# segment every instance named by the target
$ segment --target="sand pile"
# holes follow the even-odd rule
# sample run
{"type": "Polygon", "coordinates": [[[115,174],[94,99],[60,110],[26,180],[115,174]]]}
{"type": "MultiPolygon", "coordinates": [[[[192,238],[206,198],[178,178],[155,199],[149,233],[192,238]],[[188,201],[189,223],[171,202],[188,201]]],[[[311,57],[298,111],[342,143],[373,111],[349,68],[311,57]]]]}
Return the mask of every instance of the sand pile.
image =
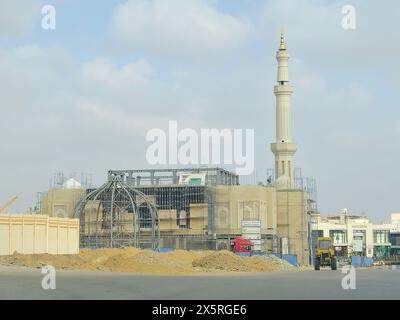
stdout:
{"type": "Polygon", "coordinates": [[[250,272],[275,271],[293,269],[294,267],[278,258],[267,256],[241,257],[227,251],[188,251],[178,250],[164,253],[160,253],[149,250],[142,250],[130,247],[128,248],[122,248],[82,249],[79,255],[51,255],[47,254],[29,255],[16,254],[9,256],[0,256],[0,265],[34,267],[39,268],[45,265],[51,265],[58,269],[81,270],[90,270],[120,272],[130,272],[160,274],[173,274],[177,275],[188,274],[197,274],[213,272],[233,272],[231,271],[250,272]]]}
{"type": "Polygon", "coordinates": [[[251,257],[237,256],[228,251],[220,251],[211,253],[199,259],[194,260],[192,264],[195,267],[211,270],[211,269],[229,271],[252,272],[275,271],[294,269],[294,267],[285,261],[273,256],[253,256],[251,257]]]}

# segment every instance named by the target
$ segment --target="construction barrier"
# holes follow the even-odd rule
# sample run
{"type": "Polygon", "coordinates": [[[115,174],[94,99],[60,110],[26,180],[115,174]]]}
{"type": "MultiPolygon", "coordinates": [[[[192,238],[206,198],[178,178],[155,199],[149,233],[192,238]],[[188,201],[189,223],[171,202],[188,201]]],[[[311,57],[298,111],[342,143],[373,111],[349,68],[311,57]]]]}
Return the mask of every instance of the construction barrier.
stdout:
{"type": "Polygon", "coordinates": [[[373,263],[373,259],[365,256],[352,256],[351,259],[351,263],[353,266],[364,267],[371,267],[373,263]]]}
{"type": "Polygon", "coordinates": [[[50,217],[42,215],[0,215],[0,255],[11,255],[15,253],[26,254],[41,254],[45,253],[54,254],[79,254],[79,219],[71,219],[50,217]]]}
{"type": "Polygon", "coordinates": [[[240,256],[251,256],[254,255],[250,252],[235,252],[235,255],[240,256]]]}
{"type": "Polygon", "coordinates": [[[167,248],[163,247],[165,248],[157,248],[155,251],[162,253],[169,252],[171,252],[175,250],[172,248],[167,248]]]}
{"type": "Polygon", "coordinates": [[[291,264],[295,266],[297,266],[297,256],[293,255],[277,253],[273,253],[271,254],[279,258],[286,261],[291,264]]]}

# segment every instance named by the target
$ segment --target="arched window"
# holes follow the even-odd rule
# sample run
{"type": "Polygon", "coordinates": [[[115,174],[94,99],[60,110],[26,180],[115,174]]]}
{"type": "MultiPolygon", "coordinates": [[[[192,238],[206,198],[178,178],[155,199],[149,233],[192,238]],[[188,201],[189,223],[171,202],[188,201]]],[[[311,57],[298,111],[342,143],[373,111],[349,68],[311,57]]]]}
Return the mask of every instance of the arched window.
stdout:
{"type": "Polygon", "coordinates": [[[217,222],[219,227],[225,227],[229,226],[229,213],[228,208],[224,207],[223,207],[218,210],[218,215],[217,222]]]}

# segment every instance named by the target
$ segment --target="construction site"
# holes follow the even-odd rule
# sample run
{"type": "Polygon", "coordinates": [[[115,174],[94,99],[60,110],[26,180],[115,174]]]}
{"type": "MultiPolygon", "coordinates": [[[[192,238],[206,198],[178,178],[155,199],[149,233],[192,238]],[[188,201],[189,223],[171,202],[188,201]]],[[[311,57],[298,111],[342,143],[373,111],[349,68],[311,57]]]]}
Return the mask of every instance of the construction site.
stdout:
{"type": "Polygon", "coordinates": [[[317,271],[320,266],[330,265],[336,271],[338,259],[345,263],[364,264],[372,265],[372,259],[390,263],[398,263],[398,215],[393,214],[391,224],[374,225],[361,217],[344,215],[323,219],[318,211],[316,181],[312,178],[303,177],[301,169],[294,166],[294,156],[298,145],[292,140],[291,97],[293,91],[288,76],[288,53],[282,33],[276,55],[277,63],[277,80],[274,89],[276,100],[276,140],[269,145],[275,159],[275,167],[267,170],[261,182],[251,184],[241,183],[242,176],[218,166],[204,166],[137,169],[111,169],[105,172],[106,179],[101,185],[93,186],[92,175],[85,173],[65,175],[61,172],[55,173],[50,180],[49,189],[38,193],[37,202],[27,214],[1,214],[17,200],[16,196],[10,199],[0,210],[0,264],[35,266],[46,262],[69,269],[82,268],[92,270],[169,273],[204,272],[209,267],[214,270],[237,271],[278,270],[288,267],[305,267],[313,265],[317,271]],[[325,241],[329,242],[329,248],[319,247],[325,241]],[[329,260],[319,258],[324,250],[329,260]],[[181,265],[180,259],[187,262],[186,266],[181,265]],[[351,229],[353,222],[358,229],[351,229]],[[206,261],[204,266],[197,259],[206,261]],[[144,263],[135,264],[143,258],[144,263]]]}
{"type": "MultiPolygon", "coordinates": [[[[184,250],[188,252],[198,251],[207,253],[205,257],[212,251],[233,253],[242,256],[260,255],[264,262],[272,257],[290,262],[292,266],[306,266],[312,264],[313,255],[310,216],[317,212],[316,184],[313,179],[303,178],[300,169],[294,169],[292,158],[298,146],[291,140],[291,123],[290,100],[292,90],[288,80],[288,54],[281,34],[280,46],[276,56],[278,63],[278,77],[274,92],[276,96],[276,142],[271,144],[271,150],[275,156],[275,168],[268,170],[265,180],[257,185],[241,184],[239,175],[219,167],[200,167],[184,168],[108,170],[105,183],[95,188],[87,174],[65,176],[61,173],[55,174],[49,189],[40,193],[36,205],[29,216],[14,215],[0,216],[1,255],[38,254],[78,254],[81,249],[84,255],[70,259],[82,259],[88,251],[103,248],[113,250],[130,247],[155,251],[184,250]]],[[[115,253],[111,258],[119,257],[119,253],[115,253]]],[[[234,257],[224,254],[220,257],[234,257]]],[[[102,253],[110,251],[96,251],[102,253]]]]}
{"type": "Polygon", "coordinates": [[[275,160],[275,166],[265,172],[264,178],[256,184],[240,183],[244,177],[218,166],[202,166],[184,167],[111,169],[104,173],[106,180],[94,187],[91,175],[86,173],[65,175],[61,172],[55,173],[50,181],[49,189],[38,193],[37,202],[27,214],[3,214],[18,198],[14,196],[0,208],[0,264],[31,266],[49,263],[68,269],[81,268],[91,270],[168,273],[195,273],[209,270],[242,271],[278,270],[289,267],[327,266],[336,271],[338,259],[344,264],[371,266],[373,262],[398,264],[399,214],[393,214],[391,223],[375,225],[362,216],[344,214],[322,218],[318,210],[316,181],[312,178],[303,177],[301,169],[294,166],[294,157],[298,145],[292,140],[291,97],[293,91],[288,76],[288,53],[282,33],[276,56],[278,64],[275,89],[276,105],[275,141],[269,145],[275,160]]]}

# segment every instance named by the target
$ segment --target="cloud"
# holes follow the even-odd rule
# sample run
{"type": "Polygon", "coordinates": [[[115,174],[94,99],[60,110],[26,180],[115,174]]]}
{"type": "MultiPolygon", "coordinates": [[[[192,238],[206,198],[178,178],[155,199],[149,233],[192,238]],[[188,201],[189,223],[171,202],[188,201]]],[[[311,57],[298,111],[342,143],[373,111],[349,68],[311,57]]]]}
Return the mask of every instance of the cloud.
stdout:
{"type": "Polygon", "coordinates": [[[150,63],[143,59],[126,64],[119,70],[118,66],[107,58],[99,58],[88,63],[83,66],[83,76],[84,80],[97,84],[113,87],[120,87],[127,88],[125,87],[140,85],[149,83],[154,75],[154,70],[150,63]]]}
{"type": "Polygon", "coordinates": [[[17,36],[22,35],[30,31],[33,27],[35,23],[35,19],[37,19],[37,23],[40,23],[41,15],[40,8],[38,0],[4,0],[0,2],[0,36],[17,36]]]}
{"type": "Polygon", "coordinates": [[[342,11],[343,6],[350,4],[346,1],[338,0],[332,1],[310,0],[298,1],[282,0],[280,1],[267,1],[260,13],[259,17],[262,33],[266,33],[269,37],[283,27],[291,48],[295,50],[297,56],[312,61],[315,66],[325,68],[329,67],[346,69],[350,67],[352,71],[361,69],[366,70],[383,66],[387,64],[394,65],[390,62],[400,55],[400,43],[392,40],[400,38],[400,28],[393,27],[394,22],[400,20],[400,12],[397,0],[388,0],[383,4],[379,2],[356,0],[350,3],[355,8],[356,18],[356,30],[346,30],[342,28],[342,20],[345,15],[342,11]],[[381,59],[383,54],[385,58],[381,59]]]}
{"type": "MultiPolygon", "coordinates": [[[[83,171],[94,172],[97,184],[103,182],[109,168],[134,168],[147,167],[145,133],[151,128],[166,128],[169,120],[177,120],[179,128],[254,128],[257,176],[252,183],[265,179],[266,169],[275,163],[269,148],[275,133],[275,98],[272,91],[276,76],[275,52],[278,46],[280,26],[285,27],[287,47],[290,53],[290,76],[294,89],[292,105],[293,115],[293,137],[299,146],[294,165],[303,168],[303,174],[316,177],[319,190],[319,206],[323,213],[342,207],[383,216],[396,207],[395,161],[399,156],[399,111],[396,93],[399,73],[397,36],[400,28],[387,28],[388,23],[398,23],[396,10],[370,2],[354,1],[358,16],[357,31],[345,31],[340,27],[342,1],[303,0],[300,4],[290,1],[268,1],[261,5],[255,14],[244,11],[238,16],[227,1],[136,0],[117,5],[112,14],[109,38],[96,33],[96,41],[107,43],[107,49],[81,47],[94,34],[80,34],[79,42],[69,42],[70,33],[55,33],[59,44],[65,39],[70,48],[42,45],[49,40],[41,33],[28,41],[20,41],[11,49],[0,48],[0,88],[3,136],[0,140],[2,159],[0,193],[5,199],[18,193],[21,210],[32,204],[36,191],[47,189],[49,176],[56,171],[72,172],[83,171]],[[111,54],[114,44],[118,49],[111,54]]],[[[73,18],[65,15],[65,22],[73,18]]]]}
{"type": "Polygon", "coordinates": [[[218,52],[239,46],[252,33],[252,26],[248,21],[220,11],[209,1],[193,0],[189,1],[185,0],[129,0],[123,4],[118,5],[114,11],[111,26],[111,33],[119,45],[126,49],[141,50],[150,50],[158,53],[191,54],[218,52]]]}

